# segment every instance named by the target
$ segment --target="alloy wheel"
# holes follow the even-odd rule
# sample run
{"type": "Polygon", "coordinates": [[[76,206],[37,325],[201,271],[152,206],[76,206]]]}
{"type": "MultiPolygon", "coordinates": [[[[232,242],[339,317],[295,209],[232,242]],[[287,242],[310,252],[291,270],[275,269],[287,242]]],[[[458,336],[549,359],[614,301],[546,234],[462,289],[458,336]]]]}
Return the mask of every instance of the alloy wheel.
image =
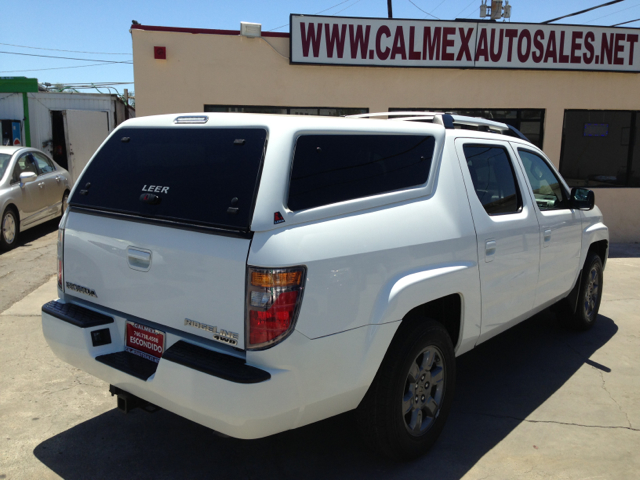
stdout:
{"type": "Polygon", "coordinates": [[[421,351],[411,364],[405,383],[405,387],[402,402],[402,413],[407,431],[413,436],[421,436],[430,428],[439,414],[441,409],[445,385],[444,381],[446,365],[441,351],[436,346],[428,346],[421,351]]]}

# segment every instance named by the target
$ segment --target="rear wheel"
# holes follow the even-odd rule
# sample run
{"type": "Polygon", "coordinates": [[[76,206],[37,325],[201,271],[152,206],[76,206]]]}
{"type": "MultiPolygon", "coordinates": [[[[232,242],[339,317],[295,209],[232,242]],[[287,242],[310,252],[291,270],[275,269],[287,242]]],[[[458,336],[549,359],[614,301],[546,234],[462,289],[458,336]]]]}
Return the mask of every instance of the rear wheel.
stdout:
{"type": "Polygon", "coordinates": [[[14,208],[8,207],[4,212],[0,224],[1,231],[0,234],[0,249],[5,250],[9,250],[15,247],[17,243],[19,228],[18,218],[14,208]]]}
{"type": "Polygon", "coordinates": [[[455,357],[452,342],[445,328],[437,322],[428,320],[398,333],[402,336],[394,340],[371,386],[356,412],[358,424],[365,441],[375,451],[394,459],[411,459],[424,454],[435,442],[443,428],[451,406],[455,384],[455,357]]]}

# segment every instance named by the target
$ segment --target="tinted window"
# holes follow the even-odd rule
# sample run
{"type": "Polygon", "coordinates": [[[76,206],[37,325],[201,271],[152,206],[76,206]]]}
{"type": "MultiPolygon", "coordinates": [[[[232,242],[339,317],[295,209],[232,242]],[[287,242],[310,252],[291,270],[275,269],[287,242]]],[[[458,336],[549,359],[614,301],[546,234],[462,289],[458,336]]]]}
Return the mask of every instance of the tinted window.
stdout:
{"type": "Polygon", "coordinates": [[[295,149],[288,201],[288,207],[295,211],[378,194],[423,184],[427,181],[435,142],[433,137],[409,135],[305,135],[298,138],[295,149]]]}
{"type": "Polygon", "coordinates": [[[518,151],[528,178],[532,188],[536,202],[540,210],[550,210],[555,209],[568,208],[565,201],[565,195],[559,180],[554,173],[545,160],[533,153],[525,150],[519,149],[518,151]]]}
{"type": "Polygon", "coordinates": [[[482,145],[464,145],[464,152],[477,196],[489,215],[514,213],[520,210],[521,202],[520,196],[511,162],[505,149],[501,147],[482,145]]]}
{"type": "Polygon", "coordinates": [[[100,150],[79,179],[79,186],[69,204],[140,215],[153,218],[184,221],[191,223],[246,229],[250,223],[266,139],[266,130],[258,128],[214,128],[175,127],[171,128],[125,128],[117,131],[100,150]],[[160,199],[158,204],[146,203],[143,195],[156,195],[160,199]]]}
{"type": "Polygon", "coordinates": [[[52,162],[47,158],[43,155],[34,152],[33,155],[41,174],[49,173],[55,170],[52,162]]]}

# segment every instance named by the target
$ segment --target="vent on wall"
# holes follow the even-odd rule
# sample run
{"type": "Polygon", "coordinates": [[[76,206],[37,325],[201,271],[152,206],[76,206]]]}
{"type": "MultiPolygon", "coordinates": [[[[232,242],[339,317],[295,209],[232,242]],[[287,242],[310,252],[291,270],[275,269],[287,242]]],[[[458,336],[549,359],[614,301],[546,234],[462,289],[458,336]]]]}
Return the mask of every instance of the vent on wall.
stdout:
{"type": "Polygon", "coordinates": [[[240,33],[242,36],[251,37],[261,37],[261,24],[257,23],[241,22],[241,26],[240,33]]]}

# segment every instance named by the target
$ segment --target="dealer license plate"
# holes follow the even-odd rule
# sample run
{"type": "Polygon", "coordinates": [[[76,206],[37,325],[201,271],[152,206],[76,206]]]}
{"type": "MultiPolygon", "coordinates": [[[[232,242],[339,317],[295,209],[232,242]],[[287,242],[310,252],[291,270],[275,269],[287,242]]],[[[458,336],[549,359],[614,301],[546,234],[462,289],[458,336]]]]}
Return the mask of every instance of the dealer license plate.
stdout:
{"type": "Polygon", "coordinates": [[[126,322],[125,347],[126,351],[158,363],[164,350],[164,332],[153,329],[141,324],[130,322],[126,322]]]}

